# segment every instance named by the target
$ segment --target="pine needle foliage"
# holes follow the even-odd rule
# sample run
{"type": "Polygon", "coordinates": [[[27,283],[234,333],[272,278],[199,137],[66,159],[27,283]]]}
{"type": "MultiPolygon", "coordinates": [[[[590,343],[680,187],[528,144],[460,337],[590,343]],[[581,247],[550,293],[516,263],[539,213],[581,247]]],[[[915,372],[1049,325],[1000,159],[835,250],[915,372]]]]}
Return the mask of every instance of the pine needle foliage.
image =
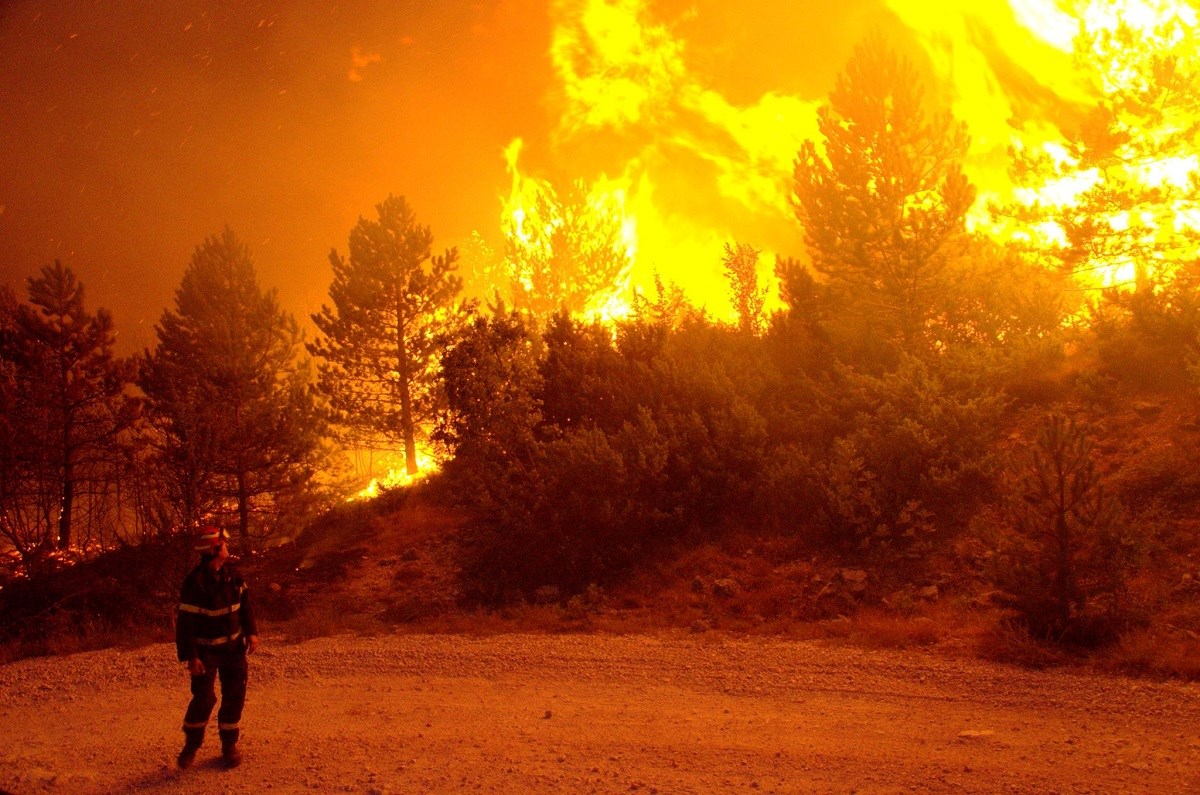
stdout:
{"type": "Polygon", "coordinates": [[[307,348],[323,360],[319,367],[318,388],[328,399],[338,422],[352,443],[371,448],[377,440],[404,447],[407,472],[414,475],[418,470],[416,448],[423,427],[433,420],[436,403],[437,363],[436,338],[460,321],[453,303],[463,284],[455,273],[458,256],[453,247],[437,257],[431,254],[433,237],[429,227],[420,225],[413,210],[404,197],[390,196],[376,207],[377,220],[360,219],[350,233],[348,257],[332,250],[330,258],[334,276],[328,292],[331,302],[311,317],[322,335],[307,348]]]}

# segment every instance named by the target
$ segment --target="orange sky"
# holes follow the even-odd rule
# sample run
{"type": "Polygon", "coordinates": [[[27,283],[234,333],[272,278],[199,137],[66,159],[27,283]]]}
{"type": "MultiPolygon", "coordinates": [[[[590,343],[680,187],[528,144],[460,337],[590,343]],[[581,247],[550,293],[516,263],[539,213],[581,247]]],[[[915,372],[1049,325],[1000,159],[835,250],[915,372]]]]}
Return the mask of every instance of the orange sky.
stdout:
{"type": "MultiPolygon", "coordinates": [[[[646,137],[663,136],[664,124],[569,134],[560,119],[569,103],[550,56],[552,19],[571,15],[576,0],[511,0],[379,2],[105,2],[69,4],[15,0],[0,5],[0,276],[23,297],[23,280],[57,257],[76,270],[86,284],[89,305],[113,310],[125,352],[154,344],[153,326],[167,304],[195,245],[227,224],[250,245],[264,286],[278,288],[285,306],[304,319],[326,298],[329,248],[344,249],[350,227],[390,192],[406,195],[434,232],[436,249],[458,243],[474,230],[498,245],[502,196],[509,184],[502,152],[514,137],[523,137],[522,170],[557,179],[617,174],[632,153],[646,150],[646,137]]],[[[790,3],[663,0],[645,5],[683,45],[689,76],[730,103],[752,105],[767,91],[819,101],[856,41],[870,28],[896,29],[899,23],[875,0],[790,3]]],[[[655,192],[660,204],[687,207],[699,217],[725,209],[697,187],[695,172],[709,164],[656,141],[655,192]]],[[[730,231],[775,248],[799,246],[799,230],[777,218],[729,220],[730,231]]],[[[701,267],[719,271],[719,249],[701,267]]]]}

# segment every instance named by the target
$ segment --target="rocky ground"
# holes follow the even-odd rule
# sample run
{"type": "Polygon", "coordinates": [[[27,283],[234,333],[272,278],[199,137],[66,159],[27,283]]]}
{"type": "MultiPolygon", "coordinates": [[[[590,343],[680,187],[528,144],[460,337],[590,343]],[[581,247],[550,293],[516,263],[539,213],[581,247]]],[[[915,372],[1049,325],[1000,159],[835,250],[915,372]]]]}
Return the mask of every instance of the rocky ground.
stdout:
{"type": "Polygon", "coordinates": [[[169,645],[23,660],[0,668],[0,788],[16,793],[201,792],[566,792],[637,793],[788,792],[924,792],[1191,793],[1200,791],[1200,686],[1019,670],[910,652],[876,652],[818,644],[707,635],[554,635],[333,637],[286,645],[269,637],[252,662],[250,697],[243,723],[246,762],[233,772],[220,769],[216,738],[211,736],[193,768],[180,774],[173,766],[187,692],[185,675],[169,645]]]}

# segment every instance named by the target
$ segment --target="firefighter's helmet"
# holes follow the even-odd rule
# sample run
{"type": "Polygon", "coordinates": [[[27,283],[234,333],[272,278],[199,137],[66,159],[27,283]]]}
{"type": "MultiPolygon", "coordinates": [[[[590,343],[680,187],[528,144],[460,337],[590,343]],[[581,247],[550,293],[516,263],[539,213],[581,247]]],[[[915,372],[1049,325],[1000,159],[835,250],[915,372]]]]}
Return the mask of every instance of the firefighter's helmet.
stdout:
{"type": "Polygon", "coordinates": [[[197,532],[194,549],[198,552],[205,554],[210,554],[214,553],[219,545],[229,539],[229,534],[223,529],[213,526],[206,526],[197,532]]]}

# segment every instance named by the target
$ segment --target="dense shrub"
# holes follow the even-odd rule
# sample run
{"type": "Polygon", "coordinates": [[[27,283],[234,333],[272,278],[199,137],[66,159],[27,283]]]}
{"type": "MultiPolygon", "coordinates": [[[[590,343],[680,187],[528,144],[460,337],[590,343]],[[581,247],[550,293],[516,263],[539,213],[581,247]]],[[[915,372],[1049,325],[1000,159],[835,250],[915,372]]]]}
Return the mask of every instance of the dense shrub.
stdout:
{"type": "Polygon", "coordinates": [[[997,462],[993,446],[1003,401],[995,394],[960,394],[951,390],[921,361],[909,358],[897,371],[878,377],[847,373],[841,417],[853,419],[816,466],[822,500],[821,517],[833,540],[867,546],[882,544],[897,546],[964,524],[977,505],[989,495],[997,462]]]}
{"type": "Polygon", "coordinates": [[[1035,444],[1013,462],[1019,477],[1010,500],[1011,533],[1003,543],[995,565],[995,579],[1023,627],[1036,638],[1085,646],[1096,646],[1114,641],[1130,618],[1125,584],[1133,563],[1135,548],[1125,528],[1120,506],[1107,494],[1095,469],[1092,445],[1086,433],[1072,420],[1055,412],[1044,419],[1035,444]]]}
{"type": "Polygon", "coordinates": [[[1195,372],[1200,340],[1200,261],[1182,266],[1167,279],[1132,293],[1115,291],[1106,293],[1094,308],[1089,327],[1102,369],[1133,384],[1158,388],[1180,386],[1195,372]]]}
{"type": "Polygon", "coordinates": [[[447,471],[478,521],[469,536],[465,573],[477,595],[487,601],[529,596],[550,585],[566,596],[629,571],[639,554],[689,533],[717,528],[727,513],[752,510],[769,442],[765,421],[752,403],[746,345],[732,332],[695,319],[670,334],[659,324],[636,322],[623,327],[615,337],[606,329],[561,316],[552,319],[538,344],[531,342],[523,321],[507,316],[477,319],[448,349],[443,372],[450,406],[439,435],[454,447],[456,456],[447,471]],[[525,375],[521,388],[511,380],[513,375],[525,375]]]}
{"type": "Polygon", "coordinates": [[[186,539],[170,538],[127,547],[64,567],[46,568],[35,578],[11,581],[0,593],[0,643],[22,642],[35,651],[69,639],[81,642],[94,635],[111,639],[126,631],[136,634],[135,628],[150,626],[164,633],[170,629],[180,583],[195,559],[186,539]]]}
{"type": "Polygon", "coordinates": [[[531,319],[502,311],[475,320],[447,345],[442,367],[448,406],[437,435],[456,453],[446,472],[475,519],[464,573],[481,599],[532,598],[541,587],[552,586],[565,596],[627,574],[648,551],[683,538],[712,539],[730,524],[772,526],[838,549],[901,550],[919,539],[943,538],[990,495],[996,461],[992,451],[1003,403],[999,395],[950,370],[952,361],[901,356],[897,367],[871,373],[832,358],[818,324],[778,318],[764,339],[689,314],[668,324],[641,318],[611,329],[558,314],[538,334],[531,319]]]}

